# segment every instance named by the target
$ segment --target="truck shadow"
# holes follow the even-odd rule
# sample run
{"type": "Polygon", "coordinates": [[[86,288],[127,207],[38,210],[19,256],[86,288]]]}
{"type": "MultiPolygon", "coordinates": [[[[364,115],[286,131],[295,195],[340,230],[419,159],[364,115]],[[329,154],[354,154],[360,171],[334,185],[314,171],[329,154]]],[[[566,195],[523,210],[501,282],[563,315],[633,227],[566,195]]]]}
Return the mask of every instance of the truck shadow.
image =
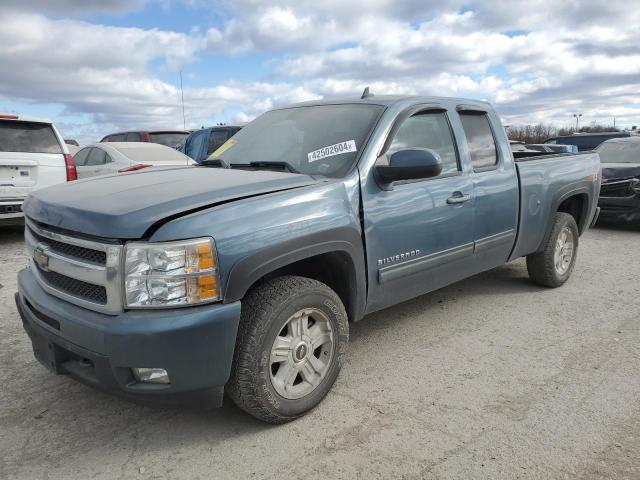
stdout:
{"type": "Polygon", "coordinates": [[[24,235],[24,226],[4,226],[0,225],[0,246],[7,244],[14,243],[23,239],[24,235]]]}
{"type": "Polygon", "coordinates": [[[503,302],[506,295],[530,294],[546,290],[546,288],[534,284],[528,277],[525,260],[520,259],[465,279],[436,291],[432,292],[368,315],[359,322],[351,325],[350,334],[350,342],[364,341],[378,330],[412,318],[418,314],[428,314],[430,310],[439,310],[446,307],[449,302],[464,302],[470,304],[476,302],[478,297],[484,298],[488,296],[503,297],[503,302]]]}
{"type": "Polygon", "coordinates": [[[640,218],[636,223],[619,221],[609,220],[599,220],[593,228],[604,231],[613,231],[636,232],[640,232],[640,218]]]}

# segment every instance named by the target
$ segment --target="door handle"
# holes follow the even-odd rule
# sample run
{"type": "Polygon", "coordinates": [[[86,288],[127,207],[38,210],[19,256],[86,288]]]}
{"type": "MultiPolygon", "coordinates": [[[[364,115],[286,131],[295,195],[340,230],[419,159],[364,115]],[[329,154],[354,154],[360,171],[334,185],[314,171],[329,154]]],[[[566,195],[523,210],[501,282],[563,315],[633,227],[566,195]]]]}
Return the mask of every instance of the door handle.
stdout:
{"type": "Polygon", "coordinates": [[[470,200],[471,199],[471,195],[465,194],[460,193],[462,192],[456,191],[458,192],[454,192],[452,196],[447,199],[447,204],[461,204],[466,202],[470,200]]]}

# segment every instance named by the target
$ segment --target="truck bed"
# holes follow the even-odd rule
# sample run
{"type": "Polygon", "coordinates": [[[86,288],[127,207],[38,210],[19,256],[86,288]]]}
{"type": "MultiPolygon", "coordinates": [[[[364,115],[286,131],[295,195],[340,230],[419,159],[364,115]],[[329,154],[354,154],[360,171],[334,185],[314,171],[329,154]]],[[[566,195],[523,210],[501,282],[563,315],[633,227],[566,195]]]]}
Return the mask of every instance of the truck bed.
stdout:
{"type": "Polygon", "coordinates": [[[593,152],[539,155],[519,157],[514,155],[520,190],[520,197],[518,234],[510,259],[518,258],[538,251],[547,232],[548,221],[564,199],[577,194],[595,198],[595,201],[585,203],[587,210],[578,225],[581,234],[588,225],[594,212],[589,209],[589,205],[596,205],[599,192],[599,178],[600,164],[598,154],[593,152]]]}

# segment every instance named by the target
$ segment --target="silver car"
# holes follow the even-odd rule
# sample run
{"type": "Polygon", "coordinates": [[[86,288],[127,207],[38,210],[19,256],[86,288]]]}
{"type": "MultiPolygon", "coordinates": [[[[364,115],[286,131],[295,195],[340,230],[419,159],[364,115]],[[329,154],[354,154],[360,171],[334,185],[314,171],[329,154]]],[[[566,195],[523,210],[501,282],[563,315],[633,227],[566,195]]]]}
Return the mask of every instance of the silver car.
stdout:
{"type": "Polygon", "coordinates": [[[111,142],[109,143],[98,143],[87,146],[78,151],[73,157],[79,179],[102,175],[127,172],[155,166],[190,165],[194,162],[190,158],[174,149],[160,144],[140,142],[111,142]]]}

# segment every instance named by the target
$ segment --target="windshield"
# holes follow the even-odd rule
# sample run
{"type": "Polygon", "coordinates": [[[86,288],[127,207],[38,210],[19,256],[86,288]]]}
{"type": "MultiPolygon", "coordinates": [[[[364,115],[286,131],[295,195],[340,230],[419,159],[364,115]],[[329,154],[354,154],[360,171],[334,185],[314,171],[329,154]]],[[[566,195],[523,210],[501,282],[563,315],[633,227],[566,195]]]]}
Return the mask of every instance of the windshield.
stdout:
{"type": "Polygon", "coordinates": [[[177,147],[188,134],[189,133],[178,133],[180,132],[172,133],[168,132],[166,133],[150,133],[149,135],[151,143],[156,143],[164,145],[173,148],[177,147]]]}
{"type": "Polygon", "coordinates": [[[633,163],[640,164],[640,141],[626,141],[624,142],[608,142],[601,144],[597,151],[600,157],[601,163],[633,163]]]}
{"type": "Polygon", "coordinates": [[[251,122],[215,151],[210,158],[219,158],[232,167],[247,165],[253,162],[264,164],[288,165],[291,169],[305,174],[338,177],[344,176],[351,168],[369,133],[384,107],[376,105],[343,104],[341,105],[325,105],[291,108],[267,112],[251,122]]]}

